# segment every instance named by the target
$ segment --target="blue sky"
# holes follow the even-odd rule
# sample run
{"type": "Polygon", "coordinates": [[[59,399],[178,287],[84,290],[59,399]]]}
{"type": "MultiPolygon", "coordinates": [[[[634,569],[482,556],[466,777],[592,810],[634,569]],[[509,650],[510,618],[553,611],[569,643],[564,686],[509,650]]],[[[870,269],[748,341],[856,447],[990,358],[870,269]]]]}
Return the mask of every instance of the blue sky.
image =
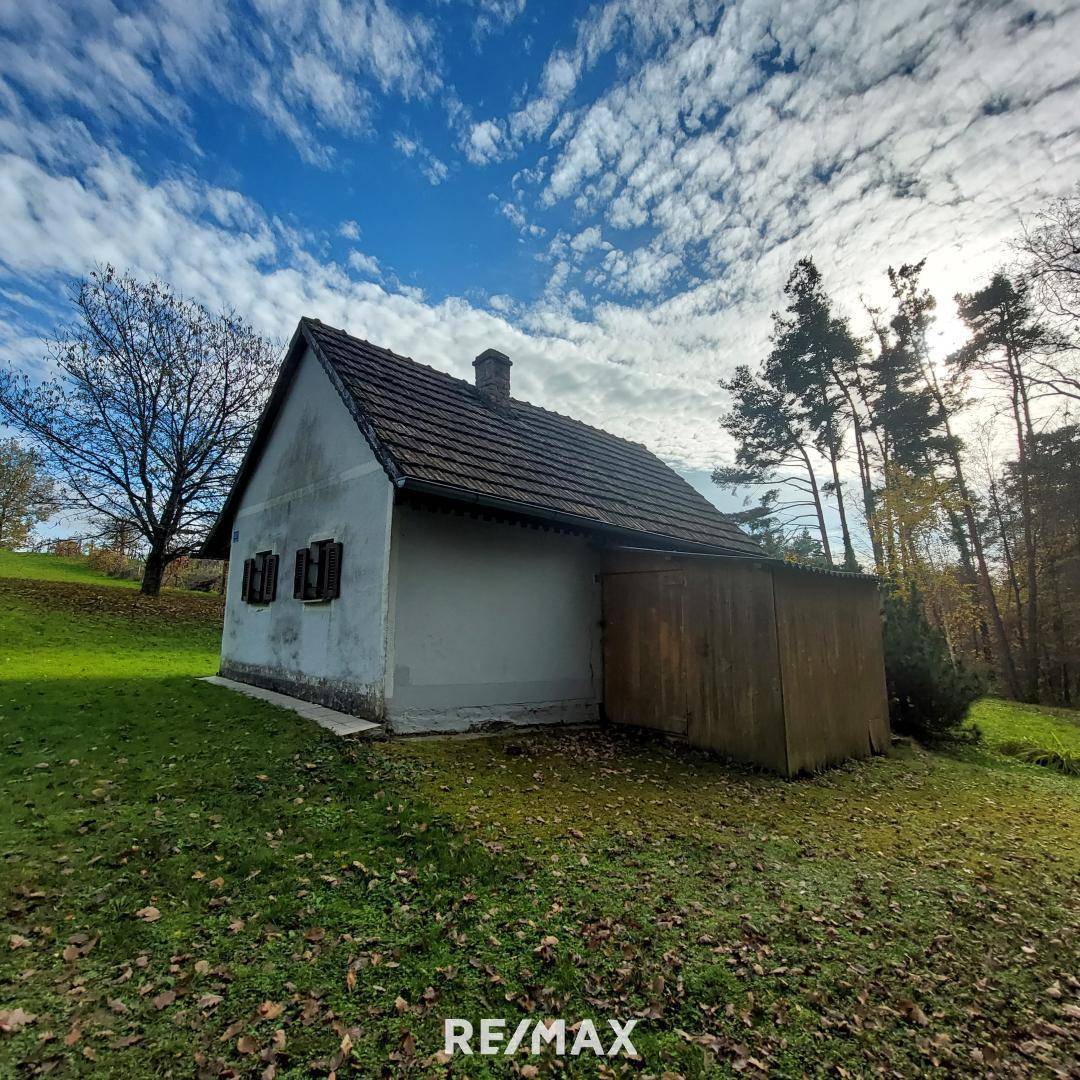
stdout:
{"type": "Polygon", "coordinates": [[[160,277],[210,305],[231,304],[272,336],[286,339],[300,314],[309,314],[464,377],[474,354],[491,345],[514,357],[515,394],[645,442],[708,492],[707,469],[731,453],[715,419],[724,407],[716,379],[766,350],[770,315],[794,259],[813,253],[837,299],[857,317],[861,298],[881,301],[886,265],[928,257],[927,279],[944,303],[936,346],[947,349],[958,333],[947,297],[973,287],[1003,260],[1020,218],[1080,180],[1080,5],[1060,0],[925,4],[899,0],[757,0],[720,7],[691,0],[610,0],[572,5],[516,0],[398,4],[382,0],[161,0],[62,0],[36,5],[0,1],[0,349],[9,363],[35,366],[42,336],[63,317],[65,284],[101,260],[160,277]]]}

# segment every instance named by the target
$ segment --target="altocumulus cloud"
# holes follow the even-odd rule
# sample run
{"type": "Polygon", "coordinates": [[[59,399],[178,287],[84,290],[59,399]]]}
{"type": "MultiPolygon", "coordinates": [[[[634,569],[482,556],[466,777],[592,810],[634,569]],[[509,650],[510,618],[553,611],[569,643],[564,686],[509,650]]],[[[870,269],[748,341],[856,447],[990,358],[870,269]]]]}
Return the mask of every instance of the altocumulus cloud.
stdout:
{"type": "MultiPolygon", "coordinates": [[[[29,304],[54,304],[59,279],[105,259],[169,279],[191,296],[235,305],[268,332],[284,338],[300,313],[312,314],[468,378],[470,357],[493,343],[513,354],[519,394],[646,443],[676,464],[706,469],[725,453],[715,380],[735,363],[755,360],[767,346],[768,318],[793,260],[813,252],[839,300],[855,314],[861,294],[880,302],[886,264],[929,256],[928,281],[941,299],[975,286],[1000,258],[1020,215],[1068,188],[1080,174],[1080,115],[1074,42],[1080,39],[1080,8],[1065,1],[927,4],[899,0],[846,3],[764,0],[716,7],[670,0],[614,0],[594,6],[535,67],[535,82],[506,113],[480,113],[457,97],[438,33],[439,8],[424,17],[404,14],[386,2],[258,0],[241,20],[232,8],[199,0],[133,12],[102,0],[84,9],[59,5],[0,6],[0,191],[2,288],[32,292],[29,304]],[[387,257],[356,252],[351,267],[317,256],[325,235],[281,222],[243,193],[180,170],[152,179],[118,143],[83,125],[188,125],[187,92],[193,84],[245,105],[286,136],[306,161],[334,167],[333,132],[363,136],[385,103],[444,101],[461,157],[446,164],[410,129],[396,140],[397,153],[423,165],[432,186],[463,170],[510,167],[514,181],[484,183],[483,211],[499,213],[547,267],[547,280],[534,296],[501,293],[488,304],[453,296],[434,301],[396,285],[393,274],[359,281],[357,272],[387,271],[387,257]],[[302,25],[308,45],[301,56],[292,45],[302,25]],[[48,124],[28,100],[53,110],[48,124]]],[[[32,355],[29,316],[10,319],[2,340],[10,355],[32,355]]],[[[507,36],[523,21],[520,4],[480,5],[507,36]]],[[[350,220],[339,227],[353,241],[360,229],[350,220]]]]}

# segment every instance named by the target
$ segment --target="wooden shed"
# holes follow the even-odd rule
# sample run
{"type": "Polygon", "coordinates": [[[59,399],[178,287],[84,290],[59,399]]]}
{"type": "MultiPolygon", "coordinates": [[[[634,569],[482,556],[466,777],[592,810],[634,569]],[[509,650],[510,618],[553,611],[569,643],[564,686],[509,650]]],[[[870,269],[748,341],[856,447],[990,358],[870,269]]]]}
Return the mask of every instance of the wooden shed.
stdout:
{"type": "Polygon", "coordinates": [[[604,708],[608,722],[652,729],[685,739],[689,744],[790,776],[885,750],[889,736],[878,583],[874,577],[811,570],[772,560],[626,550],[611,553],[603,574],[604,708]]]}

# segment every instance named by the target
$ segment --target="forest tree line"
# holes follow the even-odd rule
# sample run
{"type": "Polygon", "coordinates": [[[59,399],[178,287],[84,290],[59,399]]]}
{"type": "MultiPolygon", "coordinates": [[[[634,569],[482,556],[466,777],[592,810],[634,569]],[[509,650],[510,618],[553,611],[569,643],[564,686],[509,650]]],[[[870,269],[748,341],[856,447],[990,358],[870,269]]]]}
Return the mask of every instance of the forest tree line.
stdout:
{"type": "Polygon", "coordinates": [[[967,339],[945,359],[931,356],[930,334],[940,308],[922,281],[925,261],[888,268],[889,307],[864,309],[870,332],[861,336],[830,297],[812,257],[798,260],[786,282],[783,309],[774,313],[770,350],[755,370],[743,365],[721,383],[732,402],[721,422],[735,443],[735,461],[714,471],[714,480],[729,490],[753,492],[738,518],[773,554],[837,569],[875,571],[893,593],[915,600],[944,640],[953,663],[984,673],[1000,692],[1022,700],[1074,705],[1080,700],[1080,270],[1080,188],[1025,221],[1013,243],[1011,260],[974,291],[953,297],[967,339]],[[837,521],[838,545],[828,523],[837,521]]]}

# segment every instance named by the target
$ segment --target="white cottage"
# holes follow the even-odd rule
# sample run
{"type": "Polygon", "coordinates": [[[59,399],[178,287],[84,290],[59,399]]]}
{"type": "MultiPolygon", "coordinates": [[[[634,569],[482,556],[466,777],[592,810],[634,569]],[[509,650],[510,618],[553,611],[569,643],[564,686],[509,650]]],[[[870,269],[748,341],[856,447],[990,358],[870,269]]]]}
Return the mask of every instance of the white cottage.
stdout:
{"type": "Polygon", "coordinates": [[[564,723],[596,720],[603,695],[600,573],[606,553],[616,546],[761,559],[761,551],[698,492],[643,447],[510,396],[510,359],[493,349],[476,357],[474,385],[306,318],[301,320],[237,481],[205,546],[205,555],[230,559],[221,663],[221,675],[379,721],[395,732],[462,730],[498,723],[564,723]]]}

